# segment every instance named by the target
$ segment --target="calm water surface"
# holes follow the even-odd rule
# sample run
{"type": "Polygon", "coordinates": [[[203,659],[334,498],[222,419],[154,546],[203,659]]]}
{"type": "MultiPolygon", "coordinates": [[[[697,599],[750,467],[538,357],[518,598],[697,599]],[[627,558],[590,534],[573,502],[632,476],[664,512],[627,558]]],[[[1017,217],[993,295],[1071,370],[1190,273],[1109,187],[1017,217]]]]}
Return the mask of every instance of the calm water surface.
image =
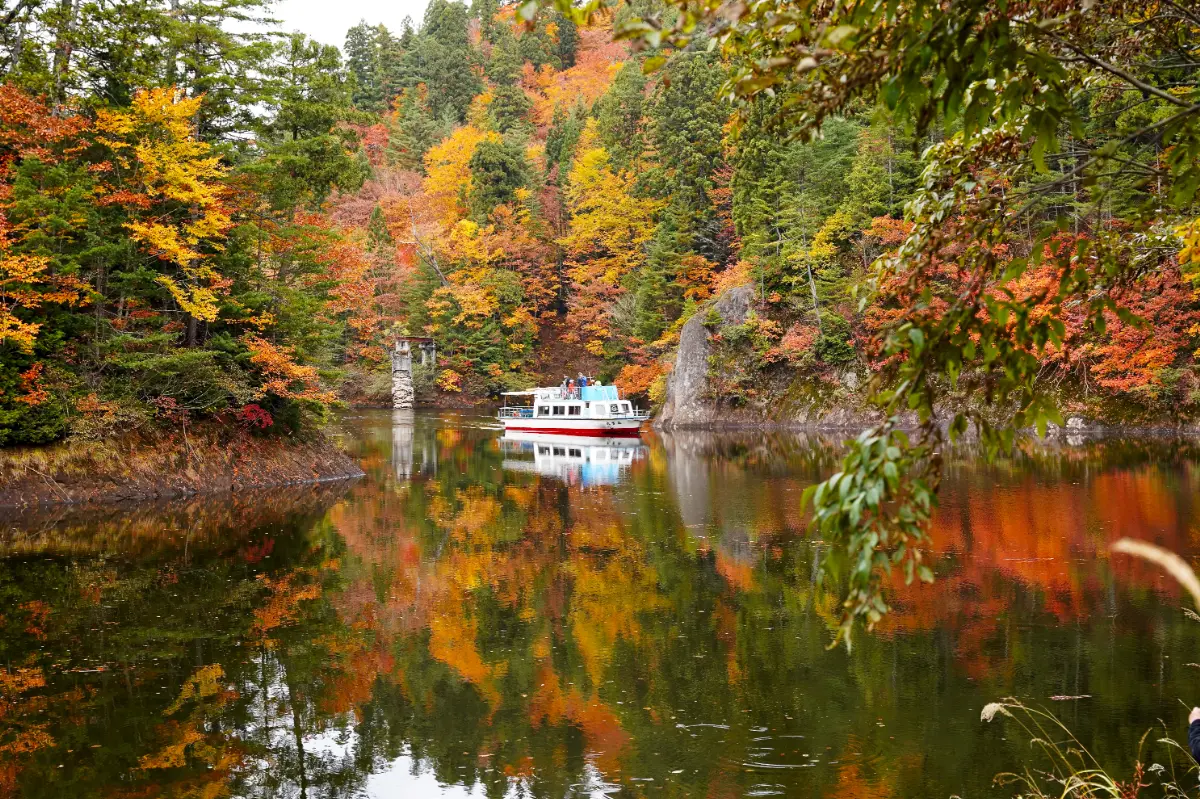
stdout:
{"type": "Polygon", "coordinates": [[[1195,548],[1200,471],[1186,450],[1137,444],[1074,445],[990,468],[962,459],[950,468],[935,531],[937,584],[897,590],[898,611],[852,650],[827,650],[838,604],[815,584],[825,552],[804,534],[800,492],[837,463],[836,441],[787,435],[662,435],[628,446],[510,442],[486,419],[377,412],[346,419],[346,441],[369,475],[356,483],[106,511],[53,511],[6,520],[0,533],[0,796],[45,797],[475,797],[1012,796],[992,776],[1022,766],[1030,747],[1011,724],[979,721],[984,704],[1011,694],[1055,711],[1103,763],[1125,772],[1143,733],[1163,719],[1180,739],[1188,705],[1200,702],[1200,624],[1182,615],[1178,590],[1149,567],[1105,554],[1113,538],[1135,534],[1190,554],[1195,548]]]}

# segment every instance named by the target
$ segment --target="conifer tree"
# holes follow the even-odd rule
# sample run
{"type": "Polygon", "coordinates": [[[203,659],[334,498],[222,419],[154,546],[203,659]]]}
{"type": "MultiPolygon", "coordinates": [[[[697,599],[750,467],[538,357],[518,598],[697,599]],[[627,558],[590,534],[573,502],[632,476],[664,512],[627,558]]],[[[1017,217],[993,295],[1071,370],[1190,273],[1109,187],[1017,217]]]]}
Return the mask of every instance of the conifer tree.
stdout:
{"type": "Polygon", "coordinates": [[[569,17],[557,11],[551,16],[552,24],[556,25],[557,53],[560,69],[565,70],[576,65],[579,37],[576,23],[569,17]]]}
{"type": "Polygon", "coordinates": [[[343,48],[348,71],[355,78],[355,86],[352,98],[355,107],[365,111],[380,111],[385,107],[382,87],[380,79],[380,33],[386,33],[386,29],[368,25],[364,19],[348,30],[343,48]]]}
{"type": "Polygon", "coordinates": [[[402,37],[394,37],[384,25],[377,26],[376,72],[379,79],[381,110],[391,106],[404,89],[415,87],[418,82],[409,62],[405,59],[406,47],[402,37]]]}
{"type": "Polygon", "coordinates": [[[609,153],[612,164],[619,169],[629,167],[634,164],[644,148],[643,124],[646,78],[637,60],[630,60],[622,66],[609,89],[598,103],[598,129],[602,144],[609,153]]]}
{"type": "Polygon", "coordinates": [[[360,184],[365,176],[359,162],[347,152],[354,135],[338,126],[351,110],[351,84],[337,48],[309,40],[302,34],[294,34],[281,44],[279,61],[273,72],[282,86],[274,119],[264,127],[265,139],[270,145],[263,167],[280,170],[276,176],[277,205],[288,207],[305,202],[321,202],[334,187],[353,188],[360,184]]]}
{"type": "Polygon", "coordinates": [[[427,100],[431,113],[437,118],[463,122],[472,99],[481,89],[481,83],[472,67],[477,59],[470,45],[467,27],[469,16],[467,8],[461,3],[450,0],[433,0],[427,8],[422,29],[413,39],[413,45],[404,55],[406,71],[415,79],[425,83],[428,91],[427,100]]]}
{"type": "Polygon", "coordinates": [[[507,26],[496,24],[495,16],[499,10],[499,0],[471,0],[471,16],[479,21],[481,35],[484,41],[495,44],[497,34],[507,30],[507,26]]]}
{"type": "Polygon", "coordinates": [[[404,169],[422,170],[425,154],[441,136],[441,127],[429,114],[422,101],[423,87],[404,90],[396,102],[396,111],[389,119],[389,130],[388,159],[390,163],[404,169]]]}
{"type": "Polygon", "coordinates": [[[472,216],[479,222],[484,222],[498,205],[513,203],[517,198],[517,190],[526,187],[528,179],[528,168],[522,153],[515,144],[488,138],[479,143],[470,159],[471,183],[469,201],[472,216]]]}
{"type": "Polygon", "coordinates": [[[560,106],[556,107],[546,138],[545,150],[548,170],[556,166],[559,168],[558,179],[560,185],[564,182],[568,168],[574,158],[576,149],[587,118],[586,109],[580,104],[576,104],[569,112],[564,112],[560,106]]]}
{"type": "Polygon", "coordinates": [[[179,86],[191,97],[204,97],[194,126],[201,138],[208,141],[225,140],[254,127],[257,107],[265,100],[269,102],[277,89],[264,74],[262,66],[270,61],[276,39],[263,29],[268,17],[268,0],[178,0],[168,17],[163,44],[145,42],[144,54],[157,45],[167,56],[162,84],[179,86]]]}

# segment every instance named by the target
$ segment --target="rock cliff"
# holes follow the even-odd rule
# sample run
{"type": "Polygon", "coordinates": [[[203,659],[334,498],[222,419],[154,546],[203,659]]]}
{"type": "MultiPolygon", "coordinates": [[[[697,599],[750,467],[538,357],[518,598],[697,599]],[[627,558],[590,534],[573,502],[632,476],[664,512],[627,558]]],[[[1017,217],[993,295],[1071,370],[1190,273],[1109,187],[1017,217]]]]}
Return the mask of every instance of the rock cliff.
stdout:
{"type": "MultiPolygon", "coordinates": [[[[655,423],[666,428],[708,425],[715,423],[719,405],[707,396],[710,349],[708,328],[704,325],[708,315],[701,313],[694,316],[683,326],[674,367],[668,379],[666,399],[655,423]]],[[[753,286],[747,285],[731,289],[720,296],[712,307],[725,325],[743,324],[748,313],[754,290],[753,286]]]]}

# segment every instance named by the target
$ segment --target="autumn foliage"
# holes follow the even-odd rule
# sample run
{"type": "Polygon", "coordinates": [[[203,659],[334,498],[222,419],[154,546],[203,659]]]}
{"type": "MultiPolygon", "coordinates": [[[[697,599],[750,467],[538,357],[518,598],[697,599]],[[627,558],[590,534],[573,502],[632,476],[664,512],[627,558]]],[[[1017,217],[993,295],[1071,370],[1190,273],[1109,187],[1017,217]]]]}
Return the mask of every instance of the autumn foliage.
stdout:
{"type": "MultiPolygon", "coordinates": [[[[1129,228],[1119,209],[1090,209],[1079,186],[1033,214],[1067,221],[1051,241],[1016,228],[977,254],[970,213],[951,215],[924,261],[905,254],[875,289],[856,293],[878,260],[899,252],[915,229],[904,204],[922,190],[922,151],[935,142],[865,108],[827,119],[818,138],[790,137],[776,127],[797,99],[761,96],[736,109],[721,91],[732,65],[715,52],[643,53],[614,35],[632,9],[609,10],[581,23],[546,7],[527,20],[512,7],[471,6],[436,0],[423,25],[402,37],[364,23],[351,29],[343,52],[294,37],[209,63],[201,86],[173,68],[129,81],[121,98],[98,98],[87,85],[96,54],[80,52],[51,100],[45,79],[16,70],[0,95],[0,442],[45,442],[79,429],[98,435],[120,423],[174,425],[196,418],[234,419],[249,404],[263,408],[276,432],[316,423],[336,398],[385,403],[390,395],[388,348],[396,335],[432,336],[440,362],[416,375],[419,398],[472,401],[544,381],[553,363],[581,360],[600,378],[658,402],[684,325],[699,315],[720,362],[713,398],[768,409],[779,395],[844,398],[905,361],[886,354],[890,332],[907,323],[937,320],[957,297],[1028,300],[1030,317],[1061,324],[1065,338],[1036,348],[1041,380],[1081,412],[1141,416],[1196,407],[1200,226],[1187,216],[1164,228],[1160,251],[1179,254],[1138,279],[1115,281],[1094,299],[1107,305],[1099,317],[1057,295],[1070,265],[1129,228]],[[972,253],[1000,264],[1037,261],[1018,275],[980,286],[959,265],[972,253]],[[724,327],[712,305],[738,288],[754,289],[746,324],[724,327]],[[269,55],[288,68],[251,87],[245,65],[267,63],[269,55]]],[[[1014,190],[1032,177],[1015,173],[996,184],[1014,190]]],[[[1122,187],[1123,203],[1146,189],[1122,187]]],[[[1004,320],[1015,337],[1024,318],[1004,320]]]]}

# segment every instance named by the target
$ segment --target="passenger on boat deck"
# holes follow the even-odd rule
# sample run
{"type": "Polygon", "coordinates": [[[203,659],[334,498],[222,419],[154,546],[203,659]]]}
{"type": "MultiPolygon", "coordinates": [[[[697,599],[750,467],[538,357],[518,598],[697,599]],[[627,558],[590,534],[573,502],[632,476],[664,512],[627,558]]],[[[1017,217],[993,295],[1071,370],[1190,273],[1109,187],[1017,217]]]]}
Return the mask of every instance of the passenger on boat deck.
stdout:
{"type": "Polygon", "coordinates": [[[576,394],[576,385],[574,379],[569,380],[567,389],[569,398],[574,398],[576,394]]]}
{"type": "Polygon", "coordinates": [[[1194,759],[1200,764],[1200,707],[1194,707],[1191,712],[1189,718],[1188,737],[1189,747],[1194,759]]]}
{"type": "Polygon", "coordinates": [[[581,389],[588,386],[588,378],[581,373],[579,374],[578,380],[578,384],[581,389]]]}

